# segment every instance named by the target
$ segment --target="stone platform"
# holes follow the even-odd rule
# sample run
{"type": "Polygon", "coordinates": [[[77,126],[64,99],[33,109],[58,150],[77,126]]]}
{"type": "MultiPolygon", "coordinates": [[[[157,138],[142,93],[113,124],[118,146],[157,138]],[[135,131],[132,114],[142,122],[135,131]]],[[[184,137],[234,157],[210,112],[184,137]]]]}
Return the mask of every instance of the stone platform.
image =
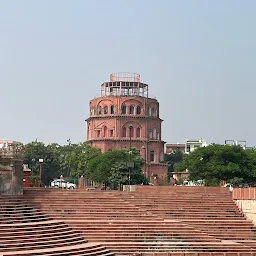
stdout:
{"type": "Polygon", "coordinates": [[[139,186],[135,192],[74,190],[70,191],[55,189],[26,189],[22,197],[28,204],[46,215],[53,220],[64,223],[83,236],[85,240],[91,243],[98,243],[117,255],[137,255],[204,256],[243,256],[256,255],[256,230],[252,222],[246,219],[233,200],[228,188],[192,187],[165,187],[139,186]]]}

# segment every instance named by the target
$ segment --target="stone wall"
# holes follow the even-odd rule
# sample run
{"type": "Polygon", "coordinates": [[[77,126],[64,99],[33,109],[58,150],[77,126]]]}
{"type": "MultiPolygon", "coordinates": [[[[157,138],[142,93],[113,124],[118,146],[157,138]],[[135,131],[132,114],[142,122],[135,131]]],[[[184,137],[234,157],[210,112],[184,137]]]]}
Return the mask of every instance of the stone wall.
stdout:
{"type": "Polygon", "coordinates": [[[256,200],[235,200],[235,201],[239,208],[245,215],[248,219],[250,219],[256,226],[256,200]]]}
{"type": "Polygon", "coordinates": [[[12,160],[9,166],[5,166],[5,168],[1,168],[0,173],[0,194],[3,195],[19,195],[23,194],[23,168],[22,161],[16,160],[12,160]]]}
{"type": "Polygon", "coordinates": [[[19,195],[23,194],[23,179],[24,175],[23,168],[23,147],[21,143],[12,141],[0,141],[0,195],[19,195]]]}
{"type": "Polygon", "coordinates": [[[235,201],[239,208],[245,215],[246,217],[252,221],[256,226],[256,188],[254,187],[250,187],[252,188],[234,188],[233,190],[232,197],[235,201]]]}
{"type": "Polygon", "coordinates": [[[231,193],[229,192],[229,188],[223,187],[217,187],[197,186],[150,186],[142,185],[144,186],[137,185],[133,185],[135,186],[130,186],[132,187],[131,190],[132,191],[143,193],[157,193],[155,192],[162,193],[167,193],[171,192],[173,193],[177,192],[182,193],[215,193],[226,194],[226,195],[231,197],[231,193]]]}

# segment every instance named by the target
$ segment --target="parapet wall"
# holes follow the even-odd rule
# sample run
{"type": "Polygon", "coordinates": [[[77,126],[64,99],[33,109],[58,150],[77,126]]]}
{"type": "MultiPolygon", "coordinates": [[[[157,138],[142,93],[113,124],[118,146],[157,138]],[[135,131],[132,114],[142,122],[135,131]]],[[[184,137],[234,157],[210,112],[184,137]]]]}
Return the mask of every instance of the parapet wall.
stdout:
{"type": "Polygon", "coordinates": [[[249,188],[235,188],[233,189],[232,198],[235,200],[256,200],[256,187],[251,187],[249,188]]]}
{"type": "MultiPolygon", "coordinates": [[[[145,193],[173,193],[177,192],[182,193],[216,193],[227,194],[227,195],[231,196],[231,193],[229,192],[229,188],[223,187],[216,187],[196,186],[157,186],[137,185],[132,185],[130,191],[145,193]]],[[[124,190],[128,190],[130,189],[126,186],[124,190]]]]}

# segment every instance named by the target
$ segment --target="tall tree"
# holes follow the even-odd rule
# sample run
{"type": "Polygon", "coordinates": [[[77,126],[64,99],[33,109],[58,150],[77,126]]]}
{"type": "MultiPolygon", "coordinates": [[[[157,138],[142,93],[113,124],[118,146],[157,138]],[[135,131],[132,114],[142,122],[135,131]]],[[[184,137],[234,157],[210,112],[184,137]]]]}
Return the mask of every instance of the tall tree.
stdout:
{"type": "Polygon", "coordinates": [[[93,147],[92,147],[86,143],[80,143],[74,147],[68,156],[68,160],[70,168],[70,174],[72,177],[76,177],[80,175],[85,175],[87,171],[89,163],[96,157],[100,156],[101,154],[101,150],[97,148],[93,147]]]}
{"type": "Polygon", "coordinates": [[[49,185],[49,182],[54,178],[59,176],[60,174],[60,167],[58,159],[58,151],[56,150],[56,146],[48,145],[47,147],[44,143],[40,142],[33,142],[26,144],[24,150],[24,163],[28,165],[32,172],[32,176],[37,176],[39,177],[40,172],[40,168],[39,159],[43,159],[42,168],[42,183],[45,185],[49,185]]]}

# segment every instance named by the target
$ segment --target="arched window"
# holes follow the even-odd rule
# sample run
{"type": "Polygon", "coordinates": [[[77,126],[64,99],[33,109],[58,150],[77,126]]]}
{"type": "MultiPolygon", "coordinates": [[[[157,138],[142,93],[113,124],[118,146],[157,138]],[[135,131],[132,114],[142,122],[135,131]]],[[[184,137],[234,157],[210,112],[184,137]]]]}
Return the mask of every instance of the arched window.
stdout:
{"type": "Polygon", "coordinates": [[[151,107],[148,107],[147,110],[147,115],[150,116],[151,116],[151,107]]]}
{"type": "Polygon", "coordinates": [[[152,139],[153,137],[153,131],[151,130],[149,130],[149,138],[152,139]]]}
{"type": "Polygon", "coordinates": [[[88,124],[88,139],[92,138],[91,137],[91,127],[89,122],[88,124]]]}
{"type": "Polygon", "coordinates": [[[164,161],[164,153],[162,151],[160,154],[160,160],[159,158],[160,162],[162,162],[164,161]]]}
{"type": "Polygon", "coordinates": [[[130,114],[134,114],[134,106],[132,105],[130,105],[130,114]]]}
{"type": "Polygon", "coordinates": [[[102,109],[101,106],[98,106],[97,110],[97,114],[101,115],[100,114],[102,113],[102,109]]]}
{"type": "Polygon", "coordinates": [[[114,114],[114,105],[111,105],[110,108],[110,114],[114,114]]]}
{"type": "Polygon", "coordinates": [[[153,117],[156,117],[156,109],[154,108],[152,108],[151,113],[153,117]]]}
{"type": "Polygon", "coordinates": [[[104,114],[108,114],[108,106],[104,106],[104,114]]]}
{"type": "Polygon", "coordinates": [[[142,129],[138,128],[136,130],[136,136],[138,139],[141,135],[140,134],[141,130],[142,129]]]}
{"type": "Polygon", "coordinates": [[[136,114],[140,115],[141,113],[141,106],[137,106],[136,114]]]}
{"type": "Polygon", "coordinates": [[[134,128],[133,127],[129,127],[129,137],[134,137],[134,128]]]}
{"type": "Polygon", "coordinates": [[[155,152],[154,151],[150,151],[150,161],[153,162],[155,161],[155,152]]]}
{"type": "Polygon", "coordinates": [[[124,105],[126,104],[122,105],[122,109],[121,110],[122,114],[126,114],[126,105],[124,105]]]}
{"type": "Polygon", "coordinates": [[[107,131],[108,131],[106,126],[104,126],[103,131],[103,137],[107,137],[107,131]]]}
{"type": "Polygon", "coordinates": [[[123,127],[122,130],[122,137],[126,137],[127,136],[126,131],[126,127],[123,127]]]}
{"type": "Polygon", "coordinates": [[[153,130],[153,139],[157,139],[157,131],[155,127],[153,130]]]}

